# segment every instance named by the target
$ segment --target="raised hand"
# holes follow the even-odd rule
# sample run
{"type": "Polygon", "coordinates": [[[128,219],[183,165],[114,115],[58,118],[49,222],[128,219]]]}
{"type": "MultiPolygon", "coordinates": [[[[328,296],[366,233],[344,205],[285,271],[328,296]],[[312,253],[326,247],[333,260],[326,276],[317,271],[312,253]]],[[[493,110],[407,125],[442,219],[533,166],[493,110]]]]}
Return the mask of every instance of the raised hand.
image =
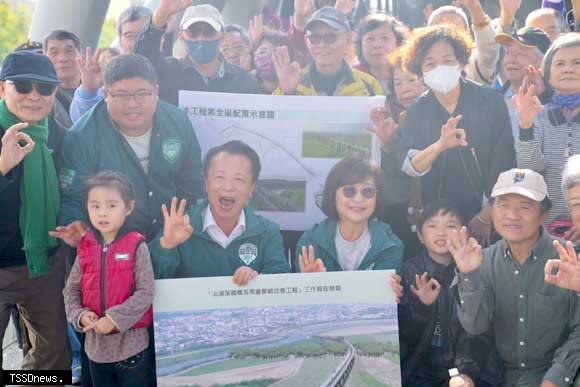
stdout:
{"type": "Polygon", "coordinates": [[[466,133],[464,129],[458,129],[457,126],[463,117],[460,115],[451,118],[441,127],[441,134],[440,138],[437,142],[441,151],[445,151],[451,149],[461,146],[465,147],[468,146],[467,138],[466,137],[466,133]]]}
{"type": "Polygon", "coordinates": [[[162,211],[164,219],[164,228],[163,235],[160,240],[161,247],[165,249],[173,249],[190,238],[194,230],[190,223],[189,216],[185,212],[187,203],[185,199],[182,199],[178,208],[177,204],[178,198],[172,197],[171,206],[169,212],[165,204],[162,205],[162,211]]]}
{"type": "Polygon", "coordinates": [[[326,268],[323,262],[320,258],[316,258],[314,248],[311,244],[308,248],[306,246],[302,246],[302,251],[299,257],[300,272],[304,273],[326,272],[326,268]]]}
{"type": "Polygon", "coordinates": [[[28,126],[28,123],[19,123],[12,126],[6,130],[1,140],[2,142],[2,148],[0,152],[0,174],[5,175],[20,163],[25,157],[28,154],[32,151],[35,145],[34,141],[26,134],[20,131],[28,126]],[[24,142],[24,146],[20,144],[24,142]]]}
{"type": "Polygon", "coordinates": [[[580,268],[579,257],[575,251],[573,243],[569,241],[563,247],[558,240],[553,242],[555,248],[559,255],[559,259],[551,259],[546,262],[545,269],[545,281],[561,288],[580,292],[580,268]]]}
{"type": "Polygon", "coordinates": [[[399,304],[401,299],[402,298],[404,294],[403,287],[401,284],[402,280],[401,276],[400,276],[396,274],[392,274],[389,280],[389,284],[394,294],[396,303],[399,304]]]}
{"type": "Polygon", "coordinates": [[[371,122],[373,123],[373,127],[369,128],[369,131],[375,134],[381,142],[383,149],[388,149],[392,143],[397,133],[398,129],[398,125],[390,115],[389,109],[385,107],[379,107],[371,110],[370,115],[371,122]]]}
{"type": "Polygon", "coordinates": [[[299,64],[295,61],[291,63],[288,48],[287,46],[280,46],[282,47],[277,47],[272,56],[272,58],[280,88],[284,94],[293,94],[298,86],[303,77],[302,70],[299,64]]]}
{"type": "Polygon", "coordinates": [[[356,0],[337,0],[335,6],[335,8],[345,15],[348,16],[352,14],[356,5],[356,0]]]}
{"type": "Polygon", "coordinates": [[[499,0],[501,11],[506,13],[507,15],[511,15],[515,16],[521,5],[522,1],[523,0],[499,0]]]}
{"type": "Polygon", "coordinates": [[[240,266],[235,272],[232,278],[233,283],[240,286],[244,286],[248,284],[248,283],[259,275],[259,273],[251,268],[247,266],[240,266]]]}
{"type": "Polygon", "coordinates": [[[96,50],[94,55],[91,48],[87,46],[85,53],[85,57],[79,56],[78,62],[81,67],[81,85],[84,90],[91,91],[95,91],[104,85],[104,75],[103,70],[99,63],[99,58],[102,50],[100,48],[96,50]]]}
{"type": "Polygon", "coordinates": [[[59,226],[53,231],[49,231],[49,235],[55,238],[61,239],[71,247],[76,247],[82,237],[88,231],[88,227],[83,222],[79,220],[72,223],[66,226],[59,226]]]}
{"type": "Polygon", "coordinates": [[[419,299],[424,305],[432,305],[436,300],[439,295],[441,290],[441,286],[437,280],[433,278],[428,279],[428,274],[425,272],[422,276],[416,275],[415,277],[416,285],[411,284],[411,290],[419,299]]]}
{"type": "Polygon", "coordinates": [[[518,88],[518,93],[512,97],[512,103],[515,109],[517,110],[520,122],[520,126],[523,130],[532,128],[534,120],[539,113],[543,110],[543,106],[538,98],[535,94],[535,85],[530,85],[526,92],[523,87],[518,88]]]}
{"type": "Polygon", "coordinates": [[[163,28],[168,21],[169,17],[183,10],[192,5],[193,0],[160,0],[159,4],[155,10],[152,18],[152,22],[155,27],[159,28],[163,28]]]}
{"type": "Polygon", "coordinates": [[[527,72],[523,79],[522,83],[522,87],[526,90],[528,90],[530,86],[534,86],[534,95],[538,96],[543,94],[546,89],[546,85],[542,73],[540,69],[536,68],[532,65],[528,65],[527,72]]]}
{"type": "Polygon", "coordinates": [[[451,236],[447,243],[449,249],[455,261],[458,270],[462,273],[468,273],[473,272],[479,269],[483,261],[483,255],[482,248],[474,238],[468,238],[467,228],[464,226],[459,231],[455,230],[451,230],[451,236]]]}
{"type": "Polygon", "coordinates": [[[294,18],[294,24],[298,30],[304,30],[308,20],[316,10],[315,0],[294,0],[294,7],[295,11],[294,18]]]}
{"type": "Polygon", "coordinates": [[[261,38],[263,34],[265,29],[263,21],[263,16],[261,15],[256,15],[258,16],[254,16],[249,25],[249,33],[252,41],[252,45],[255,47],[257,43],[261,38]]]}

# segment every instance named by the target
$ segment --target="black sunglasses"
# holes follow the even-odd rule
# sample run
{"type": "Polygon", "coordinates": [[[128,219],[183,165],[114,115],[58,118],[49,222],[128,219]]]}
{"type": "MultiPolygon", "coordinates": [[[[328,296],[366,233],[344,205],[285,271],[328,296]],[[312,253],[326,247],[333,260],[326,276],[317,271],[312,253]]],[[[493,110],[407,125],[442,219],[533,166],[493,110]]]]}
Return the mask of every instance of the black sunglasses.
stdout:
{"type": "MultiPolygon", "coordinates": [[[[347,198],[354,198],[359,191],[356,187],[351,185],[347,185],[342,187],[342,194],[347,198]]],[[[360,190],[361,195],[366,199],[371,199],[375,197],[376,195],[377,189],[374,187],[365,187],[360,190]]]]}
{"type": "Polygon", "coordinates": [[[311,44],[315,45],[319,45],[323,42],[328,45],[330,44],[334,44],[337,40],[340,34],[334,33],[320,34],[312,33],[309,31],[306,35],[307,39],[309,40],[311,44]]]}
{"type": "Polygon", "coordinates": [[[6,80],[6,83],[13,84],[17,92],[21,94],[28,94],[32,92],[33,88],[36,88],[37,92],[42,96],[48,96],[52,95],[58,85],[55,84],[38,82],[29,80],[6,80]]]}

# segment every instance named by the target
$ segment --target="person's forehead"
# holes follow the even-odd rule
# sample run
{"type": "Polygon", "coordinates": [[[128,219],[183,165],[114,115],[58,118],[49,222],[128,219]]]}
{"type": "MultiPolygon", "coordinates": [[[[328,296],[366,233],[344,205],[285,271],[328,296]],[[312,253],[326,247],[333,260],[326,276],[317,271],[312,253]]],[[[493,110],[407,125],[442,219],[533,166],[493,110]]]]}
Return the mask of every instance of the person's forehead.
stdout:
{"type": "Polygon", "coordinates": [[[377,35],[390,35],[388,36],[394,35],[394,34],[391,28],[387,25],[383,24],[374,29],[371,30],[366,33],[365,36],[370,35],[376,36],[377,35]]]}
{"type": "Polygon", "coordinates": [[[515,193],[507,193],[509,194],[500,195],[495,198],[496,201],[501,202],[521,203],[532,204],[540,204],[539,202],[535,201],[532,199],[522,195],[515,193]]]}
{"type": "Polygon", "coordinates": [[[234,174],[242,174],[251,173],[251,162],[247,156],[238,154],[233,154],[226,152],[220,152],[212,158],[210,165],[210,169],[217,171],[225,171],[234,174]]]}
{"type": "Polygon", "coordinates": [[[580,57],[580,44],[579,46],[569,47],[562,48],[558,49],[554,55],[554,61],[560,59],[568,59],[572,58],[575,59],[579,57],[580,57]]]}
{"type": "Polygon", "coordinates": [[[148,89],[152,89],[155,85],[149,81],[143,78],[137,77],[133,78],[122,79],[117,81],[110,85],[110,89],[119,90],[125,90],[148,89]]]}
{"type": "Polygon", "coordinates": [[[141,18],[131,21],[127,21],[122,24],[121,29],[121,34],[127,33],[130,32],[140,32],[144,28],[146,23],[147,23],[148,18],[141,18]]]}
{"type": "Polygon", "coordinates": [[[51,49],[64,48],[71,48],[76,49],[76,47],[74,41],[70,39],[51,39],[47,41],[47,50],[50,51],[51,49]]]}
{"type": "Polygon", "coordinates": [[[226,41],[233,43],[238,42],[242,42],[242,37],[239,31],[230,31],[224,33],[223,40],[226,41]]]}
{"type": "Polygon", "coordinates": [[[428,49],[426,56],[427,57],[431,57],[429,56],[435,57],[446,56],[450,54],[454,54],[454,52],[453,48],[450,43],[444,40],[439,40],[431,45],[428,49]]]}

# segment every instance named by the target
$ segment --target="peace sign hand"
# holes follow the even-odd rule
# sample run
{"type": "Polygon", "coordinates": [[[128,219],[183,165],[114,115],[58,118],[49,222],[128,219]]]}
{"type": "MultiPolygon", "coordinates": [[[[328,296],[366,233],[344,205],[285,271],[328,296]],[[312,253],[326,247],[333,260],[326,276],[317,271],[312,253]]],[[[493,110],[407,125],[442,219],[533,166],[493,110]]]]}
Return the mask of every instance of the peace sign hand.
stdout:
{"type": "Polygon", "coordinates": [[[81,67],[81,72],[82,88],[87,91],[95,91],[104,85],[104,77],[103,70],[99,63],[99,58],[102,50],[99,48],[95,51],[94,56],[91,48],[87,46],[85,53],[85,57],[80,56],[77,61],[81,67]]]}
{"type": "Polygon", "coordinates": [[[177,197],[172,197],[170,212],[164,203],[162,206],[162,211],[164,218],[164,228],[163,235],[160,240],[160,244],[162,248],[170,250],[175,248],[189,239],[194,231],[192,225],[191,227],[189,216],[185,214],[186,204],[188,203],[183,198],[177,208],[177,197]]]}
{"type": "Polygon", "coordinates": [[[419,299],[424,305],[432,305],[436,300],[441,290],[441,286],[437,280],[433,278],[428,279],[428,275],[425,271],[422,276],[416,275],[416,285],[411,284],[411,290],[419,299]]]}
{"type": "Polygon", "coordinates": [[[300,271],[303,273],[326,272],[326,269],[323,262],[320,258],[316,258],[314,248],[311,244],[307,249],[306,246],[302,246],[302,252],[299,256],[300,271]]]}
{"type": "Polygon", "coordinates": [[[546,262],[545,269],[545,281],[561,288],[580,292],[580,267],[579,256],[576,254],[573,243],[569,241],[566,243],[566,247],[562,246],[559,241],[554,241],[554,246],[559,255],[559,260],[555,259],[551,259],[546,262]]]}
{"type": "Polygon", "coordinates": [[[517,94],[512,97],[512,104],[516,110],[517,110],[520,122],[520,126],[523,130],[532,128],[534,120],[539,113],[543,110],[543,106],[538,98],[535,94],[535,87],[532,83],[525,92],[523,87],[520,87],[517,94]]]}
{"type": "Polygon", "coordinates": [[[0,174],[5,175],[20,163],[25,157],[28,154],[32,151],[35,145],[34,141],[26,134],[20,131],[30,125],[27,123],[19,123],[13,125],[6,130],[1,140],[2,142],[2,148],[0,154],[0,174]],[[22,141],[25,145],[19,145],[22,141]]]}
{"type": "Polygon", "coordinates": [[[466,133],[464,129],[458,129],[457,126],[463,117],[459,115],[451,118],[441,127],[441,134],[440,138],[437,142],[441,152],[461,146],[464,147],[469,146],[466,137],[466,133]]]}
{"type": "Polygon", "coordinates": [[[456,263],[458,270],[462,273],[470,273],[479,269],[483,261],[483,255],[482,248],[474,238],[468,238],[467,228],[464,226],[458,231],[454,229],[451,233],[451,238],[447,242],[448,247],[456,263]]]}

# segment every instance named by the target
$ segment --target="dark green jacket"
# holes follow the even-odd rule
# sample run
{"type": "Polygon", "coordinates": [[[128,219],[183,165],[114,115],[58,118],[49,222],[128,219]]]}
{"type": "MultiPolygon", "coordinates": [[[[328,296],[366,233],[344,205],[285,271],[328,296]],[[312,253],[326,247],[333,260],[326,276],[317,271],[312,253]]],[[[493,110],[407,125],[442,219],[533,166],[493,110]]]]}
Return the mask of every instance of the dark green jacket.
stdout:
{"type": "Polygon", "coordinates": [[[206,200],[193,207],[188,212],[194,232],[188,240],[173,250],[162,249],[159,242],[162,232],[149,245],[154,270],[156,278],[179,278],[225,276],[231,276],[240,266],[248,266],[261,274],[289,273],[289,263],[284,251],[282,239],[278,226],[265,218],[258,215],[249,207],[245,206],[246,228],[244,233],[232,241],[226,249],[212,240],[210,236],[203,230],[203,221],[202,217],[208,204],[206,200]]]}
{"type": "MultiPolygon", "coordinates": [[[[403,254],[403,244],[399,239],[391,230],[389,225],[376,220],[369,221],[369,228],[371,235],[371,247],[362,261],[357,270],[387,270],[391,269],[399,271],[402,262],[403,254]]],[[[301,253],[302,246],[313,246],[315,251],[315,256],[323,261],[327,271],[343,271],[338,261],[337,253],[335,243],[337,221],[330,218],[329,218],[307,230],[301,237],[297,245],[295,257],[296,261],[294,267],[296,271],[300,270],[298,258],[301,253]]]]}
{"type": "Polygon", "coordinates": [[[186,199],[192,204],[203,195],[203,189],[200,147],[193,128],[185,112],[172,105],[159,101],[156,110],[150,148],[149,171],[145,172],[131,147],[110,120],[105,102],[101,101],[90,110],[68,131],[61,148],[61,165],[59,177],[62,192],[60,224],[66,225],[76,220],[87,220],[85,208],[81,196],[85,180],[103,170],[112,170],[124,173],[132,183],[136,198],[136,207],[129,219],[129,224],[135,227],[150,239],[156,235],[162,222],[161,203],[169,204],[173,196],[186,199]]]}

